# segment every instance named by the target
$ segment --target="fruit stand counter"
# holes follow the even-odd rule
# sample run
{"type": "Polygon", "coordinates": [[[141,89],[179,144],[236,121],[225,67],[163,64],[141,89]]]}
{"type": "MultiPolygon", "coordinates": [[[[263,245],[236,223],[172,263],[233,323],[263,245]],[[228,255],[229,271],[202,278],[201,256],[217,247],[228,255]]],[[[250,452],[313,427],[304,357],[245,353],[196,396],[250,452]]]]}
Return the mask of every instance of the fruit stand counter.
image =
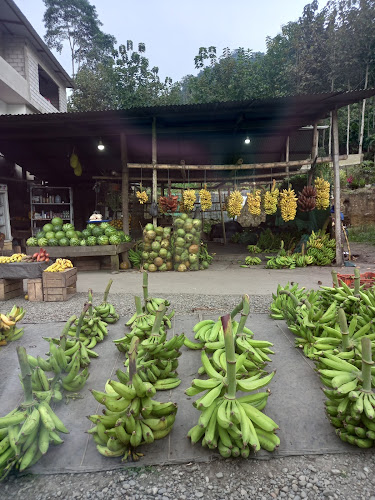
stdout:
{"type": "MultiPolygon", "coordinates": [[[[97,257],[110,256],[111,260],[111,271],[119,271],[119,255],[121,255],[123,260],[127,260],[128,250],[134,246],[134,242],[132,243],[121,243],[117,245],[78,246],[50,246],[44,247],[51,259],[60,258],[67,258],[73,260],[82,257],[97,257]]],[[[38,247],[27,247],[27,254],[32,255],[40,250],[38,247]]]]}

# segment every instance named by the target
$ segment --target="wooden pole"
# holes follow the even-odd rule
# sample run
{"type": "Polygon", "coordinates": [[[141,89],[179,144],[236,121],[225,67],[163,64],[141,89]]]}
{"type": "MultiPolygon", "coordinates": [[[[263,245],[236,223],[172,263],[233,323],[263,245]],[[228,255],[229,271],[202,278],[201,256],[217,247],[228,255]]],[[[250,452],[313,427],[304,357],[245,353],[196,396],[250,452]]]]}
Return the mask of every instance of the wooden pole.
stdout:
{"type": "Polygon", "coordinates": [[[121,157],[122,171],[122,188],[121,192],[122,204],[123,226],[123,230],[125,234],[129,234],[129,174],[127,150],[127,139],[125,133],[121,133],[120,138],[121,157]]]}
{"type": "Polygon", "coordinates": [[[222,204],[221,195],[221,191],[222,190],[218,189],[219,202],[220,206],[221,219],[222,225],[223,235],[224,245],[226,245],[227,244],[225,226],[224,217],[222,204]]]}
{"type": "Polygon", "coordinates": [[[332,111],[332,139],[333,153],[332,158],[334,174],[334,215],[335,229],[336,251],[336,266],[343,266],[343,256],[342,247],[341,232],[340,199],[340,186],[339,163],[339,147],[338,124],[338,115],[336,109],[332,111]]]}
{"type": "Polygon", "coordinates": [[[308,175],[308,180],[307,184],[310,186],[311,185],[316,165],[316,161],[318,157],[318,139],[319,135],[317,126],[317,122],[314,123],[312,142],[312,147],[311,158],[312,160],[311,164],[311,168],[308,175]]]}
{"type": "MultiPolygon", "coordinates": [[[[152,163],[153,167],[152,184],[152,201],[156,203],[157,203],[157,170],[156,166],[157,160],[157,148],[156,125],[156,117],[153,117],[152,128],[152,163]]],[[[153,217],[153,225],[157,227],[157,217],[153,217]]]]}
{"type": "Polygon", "coordinates": [[[289,166],[290,148],[290,137],[288,136],[286,140],[286,151],[285,156],[286,170],[286,174],[288,178],[288,185],[289,183],[289,166]]]}

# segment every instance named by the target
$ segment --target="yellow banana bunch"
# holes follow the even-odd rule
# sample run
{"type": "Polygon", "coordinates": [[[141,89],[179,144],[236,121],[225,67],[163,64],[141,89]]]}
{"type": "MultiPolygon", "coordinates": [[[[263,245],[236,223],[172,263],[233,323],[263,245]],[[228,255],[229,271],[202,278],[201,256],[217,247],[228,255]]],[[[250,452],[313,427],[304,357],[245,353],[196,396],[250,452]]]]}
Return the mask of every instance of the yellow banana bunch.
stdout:
{"type": "Polygon", "coordinates": [[[189,189],[183,191],[183,203],[184,211],[189,212],[193,210],[196,199],[196,197],[195,190],[191,189],[189,189]]]}
{"type": "Polygon", "coordinates": [[[202,188],[199,192],[201,207],[202,211],[206,211],[212,207],[212,203],[211,194],[207,189],[207,185],[205,184],[203,190],[202,188]]]}
{"type": "Polygon", "coordinates": [[[21,262],[25,256],[26,258],[27,256],[27,255],[22,253],[16,253],[9,257],[5,256],[1,256],[0,259],[0,263],[6,263],[21,262]]]}
{"type": "Polygon", "coordinates": [[[329,207],[330,201],[330,184],[329,182],[324,180],[323,178],[318,177],[315,179],[316,197],[316,208],[322,210],[323,210],[329,207]]]}
{"type": "Polygon", "coordinates": [[[140,204],[144,204],[147,203],[148,199],[148,196],[146,191],[137,191],[136,193],[136,197],[137,197],[140,204]]]}
{"type": "Polygon", "coordinates": [[[279,191],[275,186],[276,182],[277,181],[273,180],[272,189],[271,187],[270,191],[266,191],[265,196],[264,194],[263,206],[266,214],[268,215],[272,215],[277,212],[277,207],[279,195],[279,191]]]}
{"type": "Polygon", "coordinates": [[[242,208],[243,200],[242,194],[238,190],[234,190],[236,191],[231,192],[227,200],[226,205],[226,209],[229,217],[232,217],[239,216],[241,213],[242,208]]]}
{"type": "Polygon", "coordinates": [[[252,193],[247,193],[247,204],[249,213],[253,215],[260,215],[261,213],[261,199],[260,190],[256,190],[252,193]]]}
{"type": "Polygon", "coordinates": [[[46,269],[45,268],[45,272],[59,272],[64,271],[69,268],[73,268],[73,265],[71,261],[67,259],[64,259],[58,258],[55,263],[51,265],[46,269]]]}
{"type": "Polygon", "coordinates": [[[282,218],[285,222],[290,221],[295,219],[297,207],[297,198],[295,194],[294,190],[289,187],[288,190],[284,189],[280,194],[280,204],[281,214],[282,218]]]}

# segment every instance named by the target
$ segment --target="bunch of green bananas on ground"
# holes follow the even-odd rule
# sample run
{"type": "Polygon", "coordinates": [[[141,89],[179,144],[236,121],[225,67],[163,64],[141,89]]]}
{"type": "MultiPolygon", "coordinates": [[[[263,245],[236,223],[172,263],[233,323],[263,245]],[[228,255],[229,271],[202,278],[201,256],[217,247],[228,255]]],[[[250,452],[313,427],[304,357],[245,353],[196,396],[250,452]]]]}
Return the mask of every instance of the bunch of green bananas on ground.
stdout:
{"type": "Polygon", "coordinates": [[[209,254],[207,245],[203,242],[201,242],[200,247],[200,269],[207,269],[209,265],[211,265],[213,259],[215,254],[209,254]]]}
{"type": "Polygon", "coordinates": [[[293,269],[296,267],[296,263],[293,257],[291,256],[283,256],[277,255],[279,256],[265,256],[268,260],[266,264],[266,268],[269,269],[284,269],[286,268],[293,269]]]}
{"type": "Polygon", "coordinates": [[[312,232],[306,245],[307,251],[307,255],[313,258],[313,265],[323,266],[331,264],[335,257],[335,253],[336,245],[335,240],[330,238],[329,234],[324,232],[325,231],[321,230],[317,232],[312,231],[312,232]]]}
{"type": "Polygon", "coordinates": [[[308,255],[297,254],[293,254],[293,257],[295,261],[296,267],[305,267],[308,265],[312,265],[313,263],[313,257],[308,255]]]}
{"type": "Polygon", "coordinates": [[[307,297],[307,295],[304,287],[298,288],[298,283],[291,285],[289,282],[283,287],[278,283],[276,294],[272,293],[272,298],[273,300],[270,307],[270,316],[274,319],[280,320],[282,319],[286,319],[285,313],[289,310],[292,312],[296,312],[295,302],[289,295],[285,293],[281,294],[280,292],[281,290],[290,292],[299,302],[302,299],[307,297]]]}
{"type": "Polygon", "coordinates": [[[250,455],[250,450],[257,451],[261,448],[272,451],[281,443],[275,432],[278,428],[277,424],[261,411],[265,406],[269,392],[252,394],[237,398],[236,391],[252,392],[267,385],[274,376],[274,372],[262,378],[260,374],[244,379],[238,379],[237,374],[241,364],[238,357],[235,362],[235,348],[231,325],[230,314],[221,318],[224,333],[227,367],[224,376],[216,370],[209,361],[207,356],[202,351],[202,361],[205,371],[210,378],[206,380],[194,379],[191,386],[185,393],[191,397],[205,391],[207,392],[192,404],[201,412],[197,425],[189,429],[188,436],[194,444],[202,439],[202,445],[213,449],[218,448],[219,453],[225,457],[233,456],[246,458],[250,455]]]}
{"type": "Polygon", "coordinates": [[[54,402],[58,402],[62,400],[63,396],[61,391],[62,385],[60,381],[58,376],[48,379],[44,371],[38,366],[33,367],[28,358],[28,361],[31,367],[31,376],[33,396],[39,401],[48,400],[54,402]]]}
{"type": "Polygon", "coordinates": [[[92,291],[89,289],[89,299],[85,308],[85,314],[82,320],[82,325],[79,329],[79,334],[77,337],[78,325],[78,319],[72,324],[69,330],[68,335],[79,338],[83,342],[88,341],[85,345],[91,350],[95,345],[103,340],[108,334],[107,323],[101,319],[101,316],[93,309],[92,302],[92,291]]]}
{"type": "Polygon", "coordinates": [[[111,278],[108,283],[104,293],[103,302],[98,306],[94,306],[95,315],[100,317],[106,323],[115,323],[119,320],[119,316],[114,307],[114,306],[107,301],[109,292],[113,281],[111,278]]]}
{"type": "Polygon", "coordinates": [[[261,264],[261,259],[257,257],[253,256],[249,256],[245,258],[245,264],[239,266],[245,268],[255,265],[257,265],[261,264]]]}
{"type": "Polygon", "coordinates": [[[9,342],[18,340],[22,337],[24,332],[23,328],[18,328],[16,323],[22,320],[26,312],[23,308],[18,306],[14,305],[10,312],[6,314],[2,313],[0,315],[0,346],[5,345],[9,342]]]}
{"type": "MultiPolygon", "coordinates": [[[[372,297],[371,289],[365,291],[360,285],[360,271],[356,267],[355,271],[354,288],[350,288],[345,282],[341,281],[340,287],[337,280],[337,274],[334,270],[332,273],[333,283],[336,285],[332,287],[322,286],[320,287],[319,300],[322,308],[327,307],[334,301],[336,301],[344,311],[349,322],[353,314],[357,314],[362,304],[368,305],[368,299],[371,305],[371,295],[372,297]]],[[[361,310],[365,319],[366,317],[365,305],[361,310]]]]}
{"type": "Polygon", "coordinates": [[[137,345],[139,339],[135,337],[129,352],[130,371],[135,371],[130,377],[122,371],[117,371],[119,382],[111,380],[107,381],[104,392],[92,391],[93,395],[98,402],[104,405],[103,415],[92,415],[87,418],[96,425],[87,432],[93,436],[100,454],[109,457],[123,457],[122,462],[131,458],[136,462],[142,454],[137,452],[136,448],[142,444],[149,444],[168,435],[172,429],[177,411],[177,405],[171,402],[161,403],[153,400],[156,390],[154,386],[148,382],[143,382],[136,370],[137,345]]]}
{"type": "Polygon", "coordinates": [[[48,451],[50,444],[58,445],[64,442],[58,433],[69,433],[67,429],[50,407],[48,398],[40,402],[33,399],[31,370],[27,360],[26,350],[20,346],[17,351],[21,369],[21,379],[24,390],[25,400],[21,405],[0,419],[0,480],[4,479],[13,468],[21,472],[35,464],[48,451]]]}
{"type": "Polygon", "coordinates": [[[319,369],[320,379],[327,388],[323,390],[328,399],[325,403],[327,415],[331,422],[336,428],[337,435],[344,441],[362,448],[369,448],[374,446],[375,440],[375,425],[373,421],[375,416],[375,396],[373,392],[374,378],[373,364],[371,350],[371,340],[364,336],[361,341],[362,346],[362,370],[356,367],[337,356],[326,354],[320,358],[319,369]]]}
{"type": "Polygon", "coordinates": [[[253,253],[255,254],[260,253],[262,252],[261,248],[260,248],[256,245],[249,245],[248,244],[247,249],[250,252],[248,253],[253,253]]]}
{"type": "Polygon", "coordinates": [[[130,262],[133,267],[138,269],[141,267],[142,261],[142,254],[141,250],[137,249],[129,249],[128,252],[128,258],[130,262]]]}

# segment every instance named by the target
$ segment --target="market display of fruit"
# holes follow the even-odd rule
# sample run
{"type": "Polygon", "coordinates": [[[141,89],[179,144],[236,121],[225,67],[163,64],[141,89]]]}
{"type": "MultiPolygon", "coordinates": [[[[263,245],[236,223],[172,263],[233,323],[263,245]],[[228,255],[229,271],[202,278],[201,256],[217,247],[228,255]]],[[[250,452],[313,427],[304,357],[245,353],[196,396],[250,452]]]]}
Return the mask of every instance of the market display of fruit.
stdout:
{"type": "Polygon", "coordinates": [[[22,320],[26,312],[23,308],[18,306],[14,305],[9,313],[0,313],[0,346],[5,346],[8,342],[18,340],[23,336],[24,332],[23,328],[18,328],[17,323],[22,320]]]}
{"type": "Polygon", "coordinates": [[[312,231],[312,232],[306,244],[306,251],[307,255],[313,259],[313,264],[320,266],[328,265],[332,263],[336,256],[336,244],[335,240],[330,238],[330,235],[322,230],[316,232],[312,231]]]}
{"type": "Polygon", "coordinates": [[[278,205],[279,191],[280,190],[275,187],[276,186],[276,182],[274,179],[270,190],[267,190],[264,195],[263,202],[263,207],[267,215],[272,215],[276,213],[278,205]]]}
{"type": "Polygon", "coordinates": [[[35,237],[29,238],[26,242],[26,246],[79,246],[110,245],[117,245],[123,242],[131,242],[131,237],[115,227],[108,222],[94,223],[87,224],[86,228],[81,231],[77,231],[72,224],[68,223],[60,225],[56,224],[62,219],[56,218],[49,223],[44,225],[41,231],[36,234],[35,237]]]}
{"type": "Polygon", "coordinates": [[[316,208],[319,210],[324,210],[328,208],[330,204],[330,183],[322,178],[318,177],[314,181],[316,192],[316,208]]]}
{"type": "Polygon", "coordinates": [[[163,213],[173,213],[177,210],[179,202],[178,201],[178,196],[176,195],[171,195],[171,193],[170,192],[168,196],[160,196],[158,202],[159,210],[163,213]]]}
{"type": "Polygon", "coordinates": [[[17,254],[13,254],[10,256],[0,256],[0,264],[19,262],[20,262],[26,258],[28,256],[22,253],[15,253],[17,254]]]}
{"type": "Polygon", "coordinates": [[[296,216],[297,206],[297,198],[293,189],[290,186],[287,190],[285,189],[282,190],[279,195],[280,199],[279,203],[281,214],[282,219],[286,222],[294,220],[296,216]]]}
{"type": "Polygon", "coordinates": [[[254,190],[253,192],[249,193],[247,193],[247,205],[249,213],[253,215],[260,215],[261,213],[261,191],[259,190],[254,190]]]}
{"type": "Polygon", "coordinates": [[[200,202],[201,206],[201,210],[204,212],[212,207],[212,200],[210,191],[207,190],[207,185],[205,184],[203,188],[199,191],[200,202]]]}
{"type": "Polygon", "coordinates": [[[74,267],[72,263],[69,259],[65,259],[60,258],[56,259],[55,263],[51,265],[43,271],[46,272],[61,272],[74,267]]]}
{"type": "Polygon", "coordinates": [[[309,212],[315,209],[316,205],[316,201],[317,191],[314,187],[310,186],[304,186],[303,190],[299,194],[297,202],[299,210],[303,212],[309,212]]]}
{"type": "Polygon", "coordinates": [[[141,190],[136,192],[136,196],[140,204],[144,204],[148,202],[148,198],[149,199],[146,191],[142,190],[142,188],[139,189],[141,190]]]}
{"type": "Polygon", "coordinates": [[[191,189],[188,189],[183,191],[182,196],[182,203],[183,211],[180,204],[180,210],[186,213],[190,213],[193,209],[196,201],[196,195],[195,190],[191,189]]]}
{"type": "Polygon", "coordinates": [[[233,190],[229,195],[226,202],[226,210],[228,214],[228,216],[232,218],[232,217],[239,216],[241,213],[243,202],[243,198],[241,192],[237,190],[233,190]]]}
{"type": "Polygon", "coordinates": [[[151,272],[162,271],[168,271],[173,269],[171,243],[171,227],[161,227],[159,226],[155,227],[150,223],[145,226],[143,233],[143,252],[142,250],[143,268],[147,271],[151,272]]]}
{"type": "Polygon", "coordinates": [[[200,266],[200,249],[201,237],[202,221],[199,219],[192,219],[186,214],[183,213],[174,219],[173,238],[173,253],[174,269],[180,272],[184,272],[188,270],[195,271],[199,270],[200,266]]]}

